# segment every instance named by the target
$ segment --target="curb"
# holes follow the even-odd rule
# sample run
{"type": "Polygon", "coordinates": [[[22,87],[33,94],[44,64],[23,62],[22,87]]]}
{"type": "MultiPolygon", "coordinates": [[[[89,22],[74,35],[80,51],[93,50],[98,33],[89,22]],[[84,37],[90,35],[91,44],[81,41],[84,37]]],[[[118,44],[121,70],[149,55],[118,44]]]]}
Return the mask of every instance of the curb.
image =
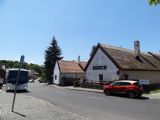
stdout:
{"type": "Polygon", "coordinates": [[[68,88],[63,88],[65,89],[78,91],[90,92],[95,93],[99,93],[103,94],[103,92],[101,91],[96,91],[84,90],[80,89],[68,88]]]}
{"type": "Polygon", "coordinates": [[[52,87],[60,89],[65,89],[67,88],[57,86],[55,85],[49,85],[49,87],[52,87]]]}
{"type": "Polygon", "coordinates": [[[88,92],[97,93],[101,93],[102,95],[103,91],[95,91],[89,90],[77,89],[73,88],[61,87],[54,85],[49,85],[49,87],[52,87],[60,89],[65,89],[70,90],[81,91],[88,92]]]}

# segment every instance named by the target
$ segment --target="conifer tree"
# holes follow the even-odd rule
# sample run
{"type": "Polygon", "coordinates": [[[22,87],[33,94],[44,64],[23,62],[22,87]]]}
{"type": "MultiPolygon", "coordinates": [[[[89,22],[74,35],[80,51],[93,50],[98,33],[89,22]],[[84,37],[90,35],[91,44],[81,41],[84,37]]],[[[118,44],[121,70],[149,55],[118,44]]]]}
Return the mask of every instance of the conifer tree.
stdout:
{"type": "Polygon", "coordinates": [[[52,84],[52,76],[54,67],[57,60],[61,60],[63,57],[61,55],[62,53],[60,47],[59,47],[56,39],[55,38],[54,36],[50,44],[50,45],[45,51],[45,60],[44,65],[45,69],[43,70],[45,70],[46,82],[48,82],[48,84],[52,84]]]}
{"type": "Polygon", "coordinates": [[[93,45],[91,50],[90,57],[93,55],[96,49],[96,47],[97,46],[93,45]]]}

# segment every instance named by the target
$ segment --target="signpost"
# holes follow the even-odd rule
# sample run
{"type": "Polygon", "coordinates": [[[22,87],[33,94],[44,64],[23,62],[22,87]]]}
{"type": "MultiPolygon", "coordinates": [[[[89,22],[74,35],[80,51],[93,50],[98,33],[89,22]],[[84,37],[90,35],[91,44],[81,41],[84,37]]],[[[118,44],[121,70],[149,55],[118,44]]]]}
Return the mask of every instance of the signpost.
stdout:
{"type": "Polygon", "coordinates": [[[12,105],[12,110],[10,111],[14,112],[14,107],[16,96],[18,83],[20,76],[20,70],[24,62],[24,58],[25,58],[23,54],[20,59],[20,61],[18,73],[16,81],[16,83],[15,87],[13,100],[12,105]]]}

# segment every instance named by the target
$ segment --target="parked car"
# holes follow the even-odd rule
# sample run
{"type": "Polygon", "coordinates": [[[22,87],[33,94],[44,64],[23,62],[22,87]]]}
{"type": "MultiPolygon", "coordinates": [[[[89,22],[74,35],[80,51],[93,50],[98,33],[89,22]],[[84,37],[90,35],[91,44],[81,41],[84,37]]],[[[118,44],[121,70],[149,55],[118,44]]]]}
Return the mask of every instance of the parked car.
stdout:
{"type": "Polygon", "coordinates": [[[141,97],[143,93],[143,90],[142,85],[141,87],[137,81],[125,80],[121,80],[119,81],[113,82],[113,83],[108,85],[104,85],[103,90],[104,90],[104,94],[107,95],[109,95],[113,93],[125,93],[128,97],[133,98],[137,97],[139,98],[141,97]]]}

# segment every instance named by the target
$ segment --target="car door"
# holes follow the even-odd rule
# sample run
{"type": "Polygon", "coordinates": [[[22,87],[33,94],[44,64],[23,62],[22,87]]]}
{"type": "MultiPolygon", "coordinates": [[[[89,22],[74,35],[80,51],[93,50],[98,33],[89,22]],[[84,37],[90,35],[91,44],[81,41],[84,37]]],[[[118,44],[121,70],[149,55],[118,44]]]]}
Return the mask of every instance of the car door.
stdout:
{"type": "Polygon", "coordinates": [[[129,84],[130,83],[124,82],[117,82],[117,83],[113,85],[113,91],[116,92],[122,92],[126,91],[127,87],[129,84]]]}
{"type": "Polygon", "coordinates": [[[116,82],[112,84],[112,91],[114,92],[118,92],[120,87],[120,82],[116,82]]]}
{"type": "Polygon", "coordinates": [[[130,84],[129,82],[122,82],[120,83],[119,92],[126,92],[127,89],[130,84]]]}

